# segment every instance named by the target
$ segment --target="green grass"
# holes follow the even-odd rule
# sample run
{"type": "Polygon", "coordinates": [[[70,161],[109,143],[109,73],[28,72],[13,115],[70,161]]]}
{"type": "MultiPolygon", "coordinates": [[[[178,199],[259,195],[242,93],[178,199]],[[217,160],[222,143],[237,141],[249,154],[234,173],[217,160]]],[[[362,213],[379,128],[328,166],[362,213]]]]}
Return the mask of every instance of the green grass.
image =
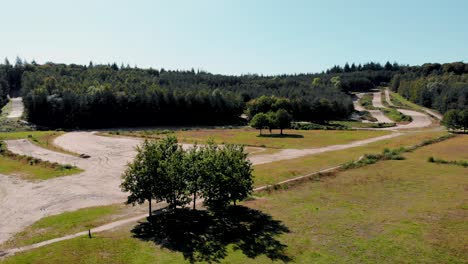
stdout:
{"type": "Polygon", "coordinates": [[[23,139],[27,139],[33,143],[41,147],[54,151],[75,156],[78,156],[79,154],[64,149],[58,146],[53,143],[54,139],[59,136],[64,134],[66,132],[60,131],[18,131],[14,132],[0,132],[0,140],[10,140],[23,139]]]}
{"type": "Polygon", "coordinates": [[[101,206],[85,208],[70,212],[66,212],[58,215],[49,216],[41,219],[21,232],[17,234],[1,246],[3,248],[14,248],[37,243],[55,238],[88,230],[112,221],[115,221],[124,217],[128,217],[128,213],[135,210],[126,206],[118,204],[118,205],[101,206]]]}
{"type": "Polygon", "coordinates": [[[63,166],[59,166],[55,168],[53,168],[48,165],[37,164],[31,165],[27,162],[23,160],[17,160],[7,157],[0,155],[0,174],[9,175],[13,175],[20,178],[28,180],[45,180],[57,177],[66,176],[82,172],[82,170],[78,168],[64,168],[63,166]]]}
{"type": "MultiPolygon", "coordinates": [[[[24,159],[17,159],[10,157],[0,155],[0,174],[14,175],[23,179],[30,180],[45,180],[57,177],[72,175],[84,171],[75,167],[70,168],[66,166],[54,166],[50,163],[38,163],[32,164],[24,159]]],[[[60,135],[64,132],[48,131],[22,131],[20,132],[0,132],[0,141],[4,140],[27,139],[40,146],[56,151],[68,153],[69,152],[63,150],[51,143],[55,137],[60,135]]]]}
{"type": "Polygon", "coordinates": [[[343,164],[352,160],[356,160],[361,156],[365,154],[381,153],[385,148],[394,149],[417,144],[423,141],[439,137],[447,134],[447,132],[435,131],[425,131],[423,132],[416,132],[410,133],[397,137],[372,143],[364,146],[329,152],[315,155],[307,156],[300,158],[275,162],[267,164],[256,165],[253,172],[255,182],[254,186],[262,186],[268,184],[272,184],[298,176],[321,170],[343,164]]]}
{"type": "Polygon", "coordinates": [[[395,125],[395,123],[366,123],[355,121],[331,121],[332,124],[336,124],[344,126],[350,128],[377,128],[394,127],[395,125]]]}
{"type": "Polygon", "coordinates": [[[9,101],[0,109],[0,118],[6,118],[10,112],[12,107],[12,103],[13,102],[9,101]]]}
{"type": "Polygon", "coordinates": [[[0,140],[9,140],[22,139],[26,139],[30,137],[41,138],[45,136],[49,136],[57,132],[53,131],[20,131],[18,132],[0,132],[0,140]]]}
{"type": "Polygon", "coordinates": [[[411,116],[409,116],[405,115],[393,108],[383,108],[382,111],[387,117],[395,122],[399,123],[404,122],[411,122],[412,120],[411,116]]]}
{"type": "Polygon", "coordinates": [[[372,102],[373,98],[373,94],[364,94],[360,100],[359,99],[359,104],[360,102],[361,106],[368,110],[373,110],[378,109],[374,107],[372,102]]]}
{"type": "MultiPolygon", "coordinates": [[[[198,129],[183,131],[176,131],[175,134],[180,142],[189,143],[195,143],[193,142],[203,143],[212,138],[218,144],[224,144],[228,143],[235,144],[242,144],[248,146],[275,148],[294,148],[299,149],[321,147],[331,145],[348,143],[354,141],[385,135],[391,133],[387,131],[352,131],[340,130],[336,131],[322,130],[292,130],[288,129],[284,131],[285,136],[281,137],[278,131],[274,130],[274,134],[271,138],[267,131],[264,131],[264,136],[259,136],[259,131],[251,128],[244,128],[240,129],[198,129]]],[[[160,138],[166,135],[162,135],[148,136],[147,132],[143,133],[140,131],[122,131],[119,135],[133,136],[149,138],[160,138]]]]}
{"type": "Polygon", "coordinates": [[[396,107],[412,110],[418,111],[422,111],[422,107],[406,99],[399,94],[394,92],[390,92],[390,98],[392,102],[396,107]]]}
{"type": "MultiPolygon", "coordinates": [[[[411,153],[405,153],[406,160],[393,160],[383,161],[367,166],[338,173],[333,177],[323,178],[319,181],[310,181],[290,189],[274,192],[261,198],[242,203],[246,206],[260,210],[286,225],[292,232],[281,235],[278,239],[287,246],[286,253],[293,258],[294,263],[465,263],[468,258],[468,230],[466,192],[468,181],[465,168],[454,166],[443,167],[426,161],[428,155],[434,152],[449,153],[458,156],[467,155],[468,136],[458,136],[449,140],[420,148],[411,153]],[[452,142],[463,143],[465,147],[455,151],[450,147],[452,142]]],[[[130,225],[119,229],[96,234],[94,239],[83,237],[57,243],[22,253],[6,259],[1,263],[185,263],[181,253],[160,248],[151,242],[145,242],[132,237],[129,231],[134,225],[130,225]]],[[[261,256],[254,259],[249,258],[230,246],[227,251],[227,256],[221,263],[272,263],[268,258],[261,256]]]]}

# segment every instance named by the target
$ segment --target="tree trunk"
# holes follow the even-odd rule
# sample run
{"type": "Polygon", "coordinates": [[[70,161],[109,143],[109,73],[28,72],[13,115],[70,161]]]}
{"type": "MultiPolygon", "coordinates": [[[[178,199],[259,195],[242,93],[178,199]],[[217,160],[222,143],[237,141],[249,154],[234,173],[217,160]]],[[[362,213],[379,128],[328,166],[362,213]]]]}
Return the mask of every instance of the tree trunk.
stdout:
{"type": "Polygon", "coordinates": [[[149,215],[151,218],[152,214],[152,209],[151,198],[148,198],[149,208],[149,215]]]}
{"type": "Polygon", "coordinates": [[[260,135],[262,135],[262,129],[258,129],[260,130],[260,135]]]}
{"type": "Polygon", "coordinates": [[[196,193],[194,193],[193,196],[193,210],[196,210],[196,193]]]}
{"type": "Polygon", "coordinates": [[[283,135],[283,129],[280,129],[280,134],[283,135]]]}

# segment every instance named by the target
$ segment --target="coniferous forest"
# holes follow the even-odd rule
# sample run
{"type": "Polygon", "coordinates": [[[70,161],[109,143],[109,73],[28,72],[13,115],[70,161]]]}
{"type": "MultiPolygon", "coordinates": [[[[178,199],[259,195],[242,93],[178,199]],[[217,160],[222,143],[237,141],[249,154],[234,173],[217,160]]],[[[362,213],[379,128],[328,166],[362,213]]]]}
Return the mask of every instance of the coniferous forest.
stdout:
{"type": "Polygon", "coordinates": [[[391,64],[367,63],[363,65],[347,64],[343,66],[335,66],[322,73],[264,76],[252,74],[237,76],[214,74],[203,71],[177,71],[161,69],[144,69],[114,64],[106,65],[86,65],[48,63],[40,65],[34,62],[28,63],[18,58],[13,66],[7,59],[4,64],[0,64],[0,107],[7,102],[7,95],[22,95],[25,106],[27,120],[38,125],[59,128],[91,128],[121,126],[186,125],[233,125],[245,122],[240,116],[245,113],[249,102],[264,95],[287,99],[289,112],[295,121],[323,122],[347,118],[353,111],[352,101],[349,91],[367,91],[378,86],[388,86],[408,99],[422,105],[444,112],[450,109],[466,109],[468,105],[468,64],[460,62],[444,64],[425,64],[421,66],[405,66],[395,63],[391,64]]]}

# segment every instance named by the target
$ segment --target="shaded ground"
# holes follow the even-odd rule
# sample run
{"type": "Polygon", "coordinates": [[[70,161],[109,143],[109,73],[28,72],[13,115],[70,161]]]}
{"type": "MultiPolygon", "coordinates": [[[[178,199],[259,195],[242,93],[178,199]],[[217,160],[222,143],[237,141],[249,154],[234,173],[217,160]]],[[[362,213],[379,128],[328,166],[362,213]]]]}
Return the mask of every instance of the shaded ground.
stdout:
{"type": "Polygon", "coordinates": [[[174,212],[167,211],[157,214],[134,227],[132,231],[134,237],[146,241],[151,241],[160,246],[183,254],[184,258],[190,261],[217,262],[225,258],[228,253],[227,247],[230,245],[239,250],[249,258],[255,258],[261,255],[265,255],[272,260],[280,260],[287,262],[292,259],[285,254],[286,245],[278,241],[275,237],[284,233],[288,233],[289,229],[279,221],[260,211],[241,206],[227,208],[226,212],[214,214],[203,210],[178,209],[174,212]]]}

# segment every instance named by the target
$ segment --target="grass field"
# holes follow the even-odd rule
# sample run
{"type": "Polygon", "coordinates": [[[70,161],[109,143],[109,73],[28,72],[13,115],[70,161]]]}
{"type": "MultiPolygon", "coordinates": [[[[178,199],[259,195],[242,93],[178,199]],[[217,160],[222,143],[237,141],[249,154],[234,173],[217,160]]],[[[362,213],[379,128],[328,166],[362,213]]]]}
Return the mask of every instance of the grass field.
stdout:
{"type": "Polygon", "coordinates": [[[385,108],[381,110],[387,117],[395,122],[400,123],[408,123],[412,121],[412,120],[411,116],[409,116],[405,115],[393,108],[385,108]]]}
{"type": "Polygon", "coordinates": [[[394,92],[390,92],[390,98],[393,104],[397,107],[413,110],[418,111],[422,111],[422,110],[421,106],[418,105],[408,100],[407,100],[399,94],[394,92]]]}
{"type": "Polygon", "coordinates": [[[401,147],[414,145],[423,141],[435,138],[447,134],[447,132],[441,131],[425,131],[423,132],[415,132],[406,134],[398,137],[369,144],[365,146],[330,152],[289,160],[285,160],[267,164],[263,164],[254,166],[255,186],[262,186],[268,184],[272,184],[298,176],[336,166],[358,158],[365,154],[372,154],[381,153],[384,148],[394,149],[401,147]]]}
{"type": "Polygon", "coordinates": [[[373,110],[378,109],[374,107],[372,102],[373,98],[373,94],[364,94],[359,101],[359,102],[361,105],[363,107],[368,110],[373,110]]]}
{"type": "MultiPolygon", "coordinates": [[[[271,136],[264,130],[264,136],[259,136],[258,130],[247,128],[239,129],[196,129],[183,131],[179,130],[174,133],[180,142],[189,143],[195,143],[193,142],[203,143],[212,138],[216,143],[221,144],[229,143],[236,144],[242,144],[248,146],[275,148],[293,148],[300,149],[321,147],[331,145],[348,143],[354,141],[385,135],[391,133],[387,131],[354,131],[306,130],[284,130],[285,137],[280,137],[278,131],[272,131],[275,133],[271,136]]],[[[141,131],[120,131],[120,135],[156,138],[164,137],[164,135],[153,134],[141,131]]]]}
{"type": "Polygon", "coordinates": [[[65,168],[59,166],[55,168],[50,167],[46,165],[38,164],[31,165],[27,162],[22,160],[17,160],[13,159],[0,155],[0,174],[9,175],[13,175],[20,178],[27,180],[45,180],[57,177],[66,176],[82,172],[82,170],[78,168],[65,168]]]}
{"type": "Polygon", "coordinates": [[[395,123],[365,123],[357,121],[332,121],[329,123],[341,125],[350,128],[380,128],[391,127],[395,127],[395,123]]]}
{"type": "MultiPolygon", "coordinates": [[[[382,161],[375,164],[338,173],[333,177],[323,178],[319,181],[310,181],[286,190],[273,192],[261,198],[243,203],[243,205],[260,210],[287,227],[290,231],[281,235],[269,237],[271,242],[277,241],[286,246],[285,252],[295,263],[465,263],[468,259],[468,205],[466,197],[466,188],[468,184],[467,169],[457,166],[443,166],[427,162],[427,157],[433,153],[444,153],[458,157],[467,156],[468,136],[459,136],[448,140],[421,148],[411,153],[405,153],[406,160],[390,161],[382,161]]],[[[95,234],[95,238],[82,237],[32,250],[6,259],[2,263],[180,263],[185,260],[181,253],[156,246],[153,242],[133,238],[130,231],[134,225],[129,225],[116,230],[95,234]]],[[[238,248],[229,245],[222,263],[272,263],[265,255],[250,259],[238,248]]]]}
{"type": "MultiPolygon", "coordinates": [[[[46,164],[30,164],[25,160],[18,160],[0,155],[0,174],[14,175],[23,179],[30,180],[44,180],[57,177],[66,176],[82,172],[82,170],[78,168],[66,168],[62,166],[58,166],[54,169],[46,164]]],[[[0,132],[0,140],[28,139],[32,142],[42,147],[50,149],[54,151],[60,151],[60,148],[51,143],[54,138],[62,134],[64,132],[46,131],[23,131],[21,132],[0,132]]]]}
{"type": "Polygon", "coordinates": [[[70,234],[76,233],[102,225],[128,216],[132,214],[146,212],[146,208],[138,207],[125,206],[121,203],[116,205],[102,206],[85,208],[75,211],[63,213],[58,215],[50,216],[43,218],[16,235],[5,243],[0,246],[0,248],[10,248],[19,247],[36,243],[70,234]]]}

